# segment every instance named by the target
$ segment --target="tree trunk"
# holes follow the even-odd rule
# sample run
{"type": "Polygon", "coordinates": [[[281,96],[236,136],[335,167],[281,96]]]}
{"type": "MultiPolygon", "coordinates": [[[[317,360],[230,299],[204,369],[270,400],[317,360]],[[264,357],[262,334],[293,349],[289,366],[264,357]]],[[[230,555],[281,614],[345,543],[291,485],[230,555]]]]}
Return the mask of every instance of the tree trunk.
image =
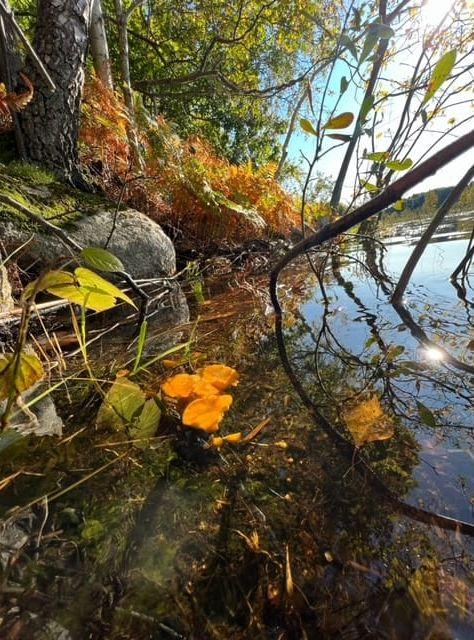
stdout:
{"type": "Polygon", "coordinates": [[[35,97],[29,108],[24,111],[21,118],[27,157],[30,161],[47,166],[60,176],[76,186],[84,187],[85,183],[79,168],[78,145],[80,107],[84,78],[84,66],[86,57],[92,0],[38,0],[38,16],[35,37],[36,50],[55,84],[56,90],[52,93],[46,83],[32,64],[27,73],[33,83],[35,90],[35,97]]]}
{"type": "Polygon", "coordinates": [[[96,74],[106,88],[113,91],[113,79],[107,39],[102,8],[101,4],[101,0],[93,0],[92,7],[90,34],[90,42],[91,54],[96,74]]]}
{"type": "Polygon", "coordinates": [[[129,15],[124,8],[122,0],[115,0],[115,5],[118,28],[119,51],[121,70],[122,87],[125,104],[127,108],[130,123],[127,128],[128,138],[132,153],[133,162],[143,170],[143,161],[141,155],[137,136],[135,112],[135,108],[131,83],[129,47],[127,27],[129,19],[129,15]]]}

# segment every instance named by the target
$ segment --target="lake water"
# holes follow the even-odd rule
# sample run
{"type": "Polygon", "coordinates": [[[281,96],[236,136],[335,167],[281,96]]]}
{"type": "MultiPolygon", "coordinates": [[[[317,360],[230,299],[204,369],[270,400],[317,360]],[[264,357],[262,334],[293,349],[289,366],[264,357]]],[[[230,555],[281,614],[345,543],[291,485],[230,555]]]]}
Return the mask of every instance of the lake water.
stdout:
{"type": "MultiPolygon", "coordinates": [[[[238,369],[241,383],[231,391],[235,402],[221,426],[222,433],[260,431],[249,443],[212,450],[205,436],[183,427],[171,409],[146,447],[136,447],[127,433],[97,429],[94,421],[102,399],[82,367],[80,357],[65,357],[68,369],[60,375],[53,368],[50,381],[61,384],[53,397],[65,424],[63,437],[27,437],[8,447],[4,435],[0,455],[1,565],[0,638],[37,640],[254,639],[270,640],[315,639],[341,640],[470,639],[473,634],[473,538],[410,518],[384,499],[338,450],[306,409],[282,369],[274,334],[266,276],[249,278],[244,271],[228,280],[214,279],[186,287],[192,320],[173,328],[153,324],[146,357],[155,357],[159,350],[192,338],[193,346],[180,368],[170,370],[157,361],[134,379],[152,396],[167,376],[209,362],[223,362],[238,369]]],[[[324,288],[304,257],[282,275],[279,292],[283,302],[285,342],[290,361],[305,389],[329,422],[349,440],[352,426],[366,425],[360,448],[371,468],[401,501],[473,524],[473,374],[473,295],[466,278],[462,297],[448,279],[467,246],[471,216],[459,214],[450,218],[427,248],[407,288],[404,304],[426,344],[413,335],[389,301],[390,292],[423,227],[413,220],[380,227],[385,247],[351,238],[312,258],[318,274],[325,259],[324,288]]],[[[90,349],[90,362],[100,380],[110,380],[134,355],[129,338],[118,332],[96,341],[90,349]]]]}

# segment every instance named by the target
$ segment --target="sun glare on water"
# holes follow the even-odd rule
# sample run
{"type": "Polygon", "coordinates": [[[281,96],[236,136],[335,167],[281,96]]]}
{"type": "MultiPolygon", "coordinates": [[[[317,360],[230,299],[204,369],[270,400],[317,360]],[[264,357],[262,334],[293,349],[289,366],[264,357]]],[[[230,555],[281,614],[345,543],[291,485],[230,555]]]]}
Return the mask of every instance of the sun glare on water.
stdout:
{"type": "Polygon", "coordinates": [[[435,347],[430,346],[423,349],[424,354],[426,358],[427,359],[433,362],[438,362],[444,359],[444,353],[439,349],[435,347]]]}

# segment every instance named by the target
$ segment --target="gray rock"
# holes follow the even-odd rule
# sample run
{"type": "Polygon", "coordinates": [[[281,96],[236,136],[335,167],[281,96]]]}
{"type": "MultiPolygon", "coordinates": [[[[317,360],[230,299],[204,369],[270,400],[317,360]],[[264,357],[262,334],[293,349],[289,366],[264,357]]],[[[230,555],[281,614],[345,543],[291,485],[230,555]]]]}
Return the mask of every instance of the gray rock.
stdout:
{"type": "Polygon", "coordinates": [[[29,536],[22,527],[13,520],[10,519],[0,524],[0,565],[3,570],[7,568],[11,561],[16,555],[19,550],[25,545],[29,538],[29,536]]]}
{"type": "MultiPolygon", "coordinates": [[[[160,226],[145,215],[132,209],[120,210],[116,219],[116,226],[108,247],[111,252],[121,259],[127,272],[134,278],[148,278],[173,275],[176,268],[176,258],[173,244],[160,226]]],[[[114,210],[102,210],[97,213],[86,216],[74,223],[67,233],[83,247],[94,246],[104,246],[114,225],[114,210]]],[[[70,255],[71,251],[61,240],[49,233],[35,232],[33,238],[24,249],[22,256],[22,262],[39,260],[43,264],[49,264],[58,257],[70,255]]],[[[33,234],[22,226],[12,217],[7,220],[0,220],[0,237],[8,250],[12,250],[28,240],[33,234]]]]}
{"type": "MultiPolygon", "coordinates": [[[[63,425],[62,419],[58,416],[54,402],[49,394],[34,404],[28,409],[21,408],[22,404],[26,404],[43,393],[46,388],[45,383],[40,383],[22,395],[23,397],[18,406],[14,408],[8,427],[24,435],[33,434],[37,436],[58,436],[62,435],[63,425]]],[[[6,401],[0,402],[0,415],[2,415],[6,405],[6,401]]]]}
{"type": "Polygon", "coordinates": [[[0,265],[0,313],[10,312],[13,308],[13,301],[11,293],[11,288],[8,277],[6,269],[4,266],[0,265]]]}
{"type": "Polygon", "coordinates": [[[72,636],[67,629],[54,620],[50,620],[45,624],[43,628],[38,635],[35,635],[34,640],[72,640],[72,636]]]}

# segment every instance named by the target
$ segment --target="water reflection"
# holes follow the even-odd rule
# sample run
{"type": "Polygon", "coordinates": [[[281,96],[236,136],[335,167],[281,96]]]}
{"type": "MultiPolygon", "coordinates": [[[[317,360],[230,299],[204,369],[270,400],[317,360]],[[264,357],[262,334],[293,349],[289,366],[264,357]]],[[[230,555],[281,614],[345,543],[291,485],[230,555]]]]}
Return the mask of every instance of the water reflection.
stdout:
{"type": "MultiPolygon", "coordinates": [[[[306,291],[298,303],[282,289],[285,346],[294,375],[328,422],[347,438],[357,443],[361,435],[352,433],[347,416],[352,410],[359,416],[369,412],[376,397],[385,416],[396,425],[391,439],[372,434],[374,442],[362,446],[364,458],[386,485],[414,505],[474,524],[473,504],[474,484],[472,452],[474,429],[473,399],[474,353],[472,346],[472,314],[469,302],[468,279],[464,281],[464,296],[448,280],[468,246],[467,217],[461,214],[447,220],[428,246],[409,283],[403,305],[393,306],[390,301],[391,293],[416,241],[415,229],[422,230],[419,225],[405,225],[406,237],[402,240],[399,229],[382,229],[379,238],[347,237],[311,253],[312,263],[318,267],[306,275],[306,291]]],[[[305,272],[307,261],[301,259],[287,269],[305,272]]]]}

